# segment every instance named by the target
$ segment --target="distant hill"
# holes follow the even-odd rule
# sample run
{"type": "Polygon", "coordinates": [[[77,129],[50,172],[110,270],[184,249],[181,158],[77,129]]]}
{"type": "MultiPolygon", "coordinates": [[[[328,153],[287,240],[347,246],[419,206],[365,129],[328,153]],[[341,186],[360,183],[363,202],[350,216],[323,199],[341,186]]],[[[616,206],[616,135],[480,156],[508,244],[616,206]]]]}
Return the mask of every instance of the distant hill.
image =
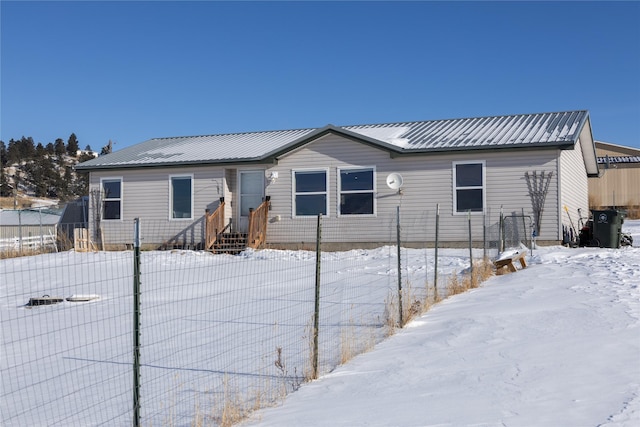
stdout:
{"type": "MultiPolygon", "coordinates": [[[[53,143],[44,144],[40,143],[35,144],[31,137],[23,137],[18,140],[11,139],[8,143],[0,140],[0,207],[5,209],[14,207],[14,201],[18,202],[18,207],[28,207],[34,204],[36,199],[41,199],[40,204],[63,202],[88,195],[88,176],[76,173],[74,168],[76,164],[95,158],[99,155],[88,146],[83,151],[79,148],[76,136],[72,133],[66,143],[60,137],[53,143]]],[[[103,153],[110,151],[111,143],[103,149],[103,153]]]]}

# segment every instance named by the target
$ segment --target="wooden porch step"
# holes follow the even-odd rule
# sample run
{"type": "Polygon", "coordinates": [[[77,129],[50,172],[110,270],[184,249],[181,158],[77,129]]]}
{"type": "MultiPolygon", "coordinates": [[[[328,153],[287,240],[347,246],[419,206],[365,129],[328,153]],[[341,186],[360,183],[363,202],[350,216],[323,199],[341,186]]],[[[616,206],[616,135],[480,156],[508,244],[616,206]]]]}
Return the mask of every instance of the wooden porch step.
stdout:
{"type": "Polygon", "coordinates": [[[247,248],[247,233],[241,233],[235,232],[233,233],[224,233],[220,235],[214,244],[212,249],[214,253],[222,253],[231,254],[235,255],[241,252],[247,248]]]}

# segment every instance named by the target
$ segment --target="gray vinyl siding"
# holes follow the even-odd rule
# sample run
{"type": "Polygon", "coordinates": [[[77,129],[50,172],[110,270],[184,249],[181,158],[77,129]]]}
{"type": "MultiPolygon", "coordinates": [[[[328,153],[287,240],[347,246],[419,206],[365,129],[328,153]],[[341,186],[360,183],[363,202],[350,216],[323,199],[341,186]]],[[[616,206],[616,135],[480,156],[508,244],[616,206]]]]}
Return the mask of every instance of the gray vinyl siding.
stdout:
{"type": "MultiPolygon", "coordinates": [[[[276,171],[279,177],[271,182],[265,179],[265,194],[271,198],[267,238],[269,243],[303,244],[307,247],[315,241],[315,217],[293,217],[292,170],[327,170],[329,175],[328,194],[328,214],[323,219],[323,241],[355,243],[367,242],[396,244],[396,206],[401,205],[402,236],[403,242],[434,242],[436,206],[440,205],[440,241],[445,242],[466,242],[468,238],[467,215],[453,212],[453,162],[485,162],[485,216],[475,212],[471,216],[474,242],[483,242],[483,219],[489,228],[496,228],[501,208],[506,216],[523,214],[533,217],[532,201],[525,177],[526,172],[553,172],[542,219],[540,240],[557,241],[561,235],[559,213],[559,154],[558,150],[472,151],[392,157],[388,151],[332,134],[328,134],[285,155],[268,165],[187,166],[180,168],[149,168],[91,172],[91,189],[99,189],[101,178],[122,178],[123,220],[102,222],[106,242],[131,242],[133,218],[140,217],[143,223],[143,243],[148,245],[177,244],[199,246],[204,238],[204,209],[216,209],[220,197],[226,197],[226,222],[237,217],[237,177],[240,170],[264,170],[266,178],[276,171]],[[352,167],[369,167],[375,170],[375,215],[338,216],[339,197],[338,170],[352,167]],[[169,220],[169,176],[193,174],[193,220],[169,220]],[[386,186],[386,177],[393,172],[401,173],[404,180],[401,195],[386,186]]],[[[95,237],[99,235],[95,227],[95,212],[90,212],[89,219],[95,237]]],[[[586,187],[586,175],[583,169],[570,172],[570,176],[581,173],[586,187]]],[[[567,159],[567,170],[576,162],[575,156],[567,159]]],[[[574,206],[573,200],[566,201],[574,206]]]]}
{"type": "MultiPolygon", "coordinates": [[[[306,224],[314,224],[315,218],[293,218],[292,213],[292,170],[329,169],[329,213],[323,220],[323,241],[370,242],[394,242],[396,206],[401,203],[402,222],[407,226],[403,229],[403,241],[433,241],[435,237],[435,221],[436,205],[440,203],[440,237],[441,241],[460,242],[468,239],[467,214],[453,214],[453,185],[452,166],[454,161],[484,161],[486,165],[485,178],[487,224],[497,223],[501,206],[505,214],[532,215],[532,204],[525,178],[525,172],[542,171],[553,171],[553,181],[549,188],[543,218],[540,240],[557,240],[557,163],[555,150],[507,152],[489,153],[491,152],[427,155],[392,158],[388,152],[338,137],[329,135],[279,159],[278,165],[267,170],[267,175],[277,170],[279,178],[276,182],[267,186],[266,193],[272,197],[268,238],[270,243],[289,242],[309,242],[315,239],[315,229],[306,224]],[[374,167],[376,178],[376,216],[338,217],[338,168],[352,167],[374,167]],[[398,172],[405,178],[401,196],[386,186],[386,176],[392,172],[398,172]],[[340,230],[331,234],[332,229],[340,230]]],[[[483,214],[472,214],[473,240],[480,241],[483,237],[483,214]]]]}
{"type": "Polygon", "coordinates": [[[387,220],[392,206],[395,212],[396,202],[391,198],[383,198],[379,196],[393,193],[385,184],[385,179],[391,168],[391,159],[388,152],[332,135],[327,135],[279,159],[277,166],[267,169],[267,177],[272,172],[278,172],[278,180],[266,186],[266,194],[271,196],[270,222],[268,226],[268,241],[272,243],[307,243],[315,240],[315,217],[293,217],[292,170],[324,170],[328,168],[329,177],[328,198],[328,215],[323,218],[324,241],[366,242],[388,242],[390,238],[388,227],[379,226],[387,220]],[[338,218],[338,169],[351,167],[374,167],[375,181],[374,188],[377,192],[375,215],[342,216],[338,218]],[[279,215],[280,221],[273,220],[279,215]]]}
{"type": "Polygon", "coordinates": [[[560,206],[561,224],[566,229],[575,228],[574,233],[579,233],[579,218],[578,209],[580,209],[583,217],[589,216],[588,193],[588,180],[582,154],[581,143],[579,139],[572,150],[564,150],[560,152],[560,206]],[[563,209],[566,205],[568,212],[563,209]]]}
{"type": "MultiPolygon", "coordinates": [[[[143,234],[142,238],[143,244],[153,245],[177,243],[195,245],[200,243],[204,234],[203,221],[205,209],[215,209],[224,190],[224,169],[209,167],[186,167],[182,168],[150,168],[134,170],[100,171],[91,172],[90,190],[100,190],[100,178],[122,178],[122,220],[103,220],[102,224],[105,243],[114,243],[131,242],[132,225],[134,218],[141,218],[143,234]],[[169,177],[176,175],[193,175],[193,219],[170,219],[169,177]]],[[[96,207],[91,204],[89,216],[90,227],[95,239],[100,235],[96,229],[96,207]]]]}
{"type": "Polygon", "coordinates": [[[527,182],[526,174],[532,175],[534,172],[539,175],[543,173],[548,176],[551,172],[551,177],[545,197],[541,221],[539,225],[540,234],[537,238],[542,241],[557,241],[557,223],[557,197],[558,168],[557,153],[554,149],[543,151],[526,151],[507,153],[492,153],[487,159],[487,207],[490,211],[491,223],[495,222],[502,210],[505,217],[523,214],[528,217],[526,223],[535,222],[533,206],[533,196],[530,192],[527,182]]]}

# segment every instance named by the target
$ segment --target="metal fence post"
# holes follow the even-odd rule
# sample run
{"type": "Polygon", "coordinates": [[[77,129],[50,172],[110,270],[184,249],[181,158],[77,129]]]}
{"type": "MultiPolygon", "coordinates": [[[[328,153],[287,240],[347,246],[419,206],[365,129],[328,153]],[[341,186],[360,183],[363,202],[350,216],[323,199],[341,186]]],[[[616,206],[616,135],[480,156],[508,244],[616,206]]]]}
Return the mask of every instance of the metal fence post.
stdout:
{"type": "Polygon", "coordinates": [[[22,256],[23,254],[23,242],[22,223],[21,215],[22,209],[18,210],[19,233],[19,255],[22,256]]]}
{"type": "Polygon", "coordinates": [[[486,215],[486,211],[483,210],[483,260],[487,260],[487,229],[486,220],[487,222],[486,215]]]}
{"type": "Polygon", "coordinates": [[[402,295],[402,288],[401,265],[401,238],[400,215],[400,206],[397,206],[397,222],[396,226],[397,242],[397,258],[398,280],[398,290],[399,312],[399,324],[402,329],[403,326],[403,318],[402,295]]]}
{"type": "Polygon", "coordinates": [[[43,253],[44,251],[44,239],[42,227],[42,208],[41,206],[38,210],[39,214],[39,224],[40,244],[40,249],[43,253]]]}
{"type": "Polygon", "coordinates": [[[473,278],[473,263],[472,242],[472,237],[471,216],[471,210],[468,210],[468,236],[469,244],[470,266],[470,275],[471,281],[473,278]]]}
{"type": "Polygon", "coordinates": [[[134,219],[134,259],[133,298],[134,302],[133,313],[134,334],[133,353],[133,406],[133,425],[136,427],[140,426],[140,283],[140,218],[134,219]]]}
{"type": "Polygon", "coordinates": [[[436,204],[436,213],[435,236],[435,252],[434,273],[434,302],[438,300],[438,262],[439,228],[439,204],[436,204]]]}
{"type": "Polygon", "coordinates": [[[500,210],[499,225],[499,245],[498,243],[499,249],[498,247],[499,254],[503,252],[504,252],[504,217],[503,209],[502,205],[500,210]]]}
{"type": "Polygon", "coordinates": [[[525,219],[524,208],[521,208],[522,215],[523,231],[524,236],[525,246],[529,247],[528,235],[526,227],[526,223],[525,219]]]}
{"type": "Polygon", "coordinates": [[[318,351],[319,323],[320,295],[321,267],[321,232],[322,214],[318,214],[317,221],[316,250],[316,261],[315,284],[315,299],[314,316],[313,339],[313,350],[312,361],[313,379],[318,379],[318,351]]]}

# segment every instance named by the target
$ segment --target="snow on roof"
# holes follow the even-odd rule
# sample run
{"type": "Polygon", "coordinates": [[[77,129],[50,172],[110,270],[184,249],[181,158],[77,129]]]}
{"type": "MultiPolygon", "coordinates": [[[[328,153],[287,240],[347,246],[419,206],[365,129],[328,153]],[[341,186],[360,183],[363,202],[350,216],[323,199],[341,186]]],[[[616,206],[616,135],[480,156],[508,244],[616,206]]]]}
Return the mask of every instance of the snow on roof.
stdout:
{"type": "Polygon", "coordinates": [[[400,148],[405,148],[409,146],[409,139],[401,137],[410,131],[412,127],[406,126],[390,126],[388,127],[352,127],[344,128],[353,132],[381,141],[394,145],[400,148]]]}

